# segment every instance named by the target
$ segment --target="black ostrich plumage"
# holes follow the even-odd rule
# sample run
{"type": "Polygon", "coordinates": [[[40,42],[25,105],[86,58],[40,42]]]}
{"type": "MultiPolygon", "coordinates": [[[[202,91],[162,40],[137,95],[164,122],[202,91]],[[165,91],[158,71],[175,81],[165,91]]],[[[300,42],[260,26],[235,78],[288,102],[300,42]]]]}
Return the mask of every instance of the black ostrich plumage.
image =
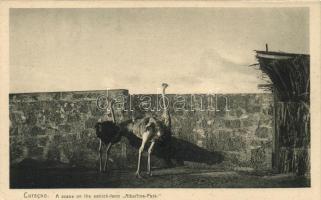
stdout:
{"type": "Polygon", "coordinates": [[[118,142],[121,138],[120,128],[114,122],[110,121],[103,121],[105,122],[100,122],[96,123],[95,127],[96,129],[96,134],[99,139],[100,139],[106,144],[112,143],[113,144],[118,142]]]}

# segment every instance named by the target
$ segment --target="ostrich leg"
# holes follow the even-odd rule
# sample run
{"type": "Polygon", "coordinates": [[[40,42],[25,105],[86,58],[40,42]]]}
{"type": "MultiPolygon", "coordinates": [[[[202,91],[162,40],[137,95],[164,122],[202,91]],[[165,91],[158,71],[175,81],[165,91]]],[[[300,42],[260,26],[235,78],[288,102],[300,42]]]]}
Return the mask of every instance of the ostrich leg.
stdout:
{"type": "Polygon", "coordinates": [[[99,140],[100,141],[99,146],[99,165],[100,167],[99,168],[101,173],[102,169],[102,142],[103,141],[99,140]]]}
{"type": "Polygon", "coordinates": [[[104,166],[103,171],[106,172],[107,168],[108,157],[111,149],[112,143],[109,143],[107,146],[106,150],[106,154],[104,166]]]}
{"type": "Polygon", "coordinates": [[[140,173],[141,157],[146,143],[148,138],[149,133],[147,132],[146,131],[143,135],[142,139],[142,143],[139,149],[138,161],[136,175],[137,178],[142,178],[140,174],[140,173]]]}
{"type": "Polygon", "coordinates": [[[151,165],[151,153],[152,153],[155,142],[152,142],[148,150],[148,163],[147,167],[149,176],[152,176],[151,165]]]}

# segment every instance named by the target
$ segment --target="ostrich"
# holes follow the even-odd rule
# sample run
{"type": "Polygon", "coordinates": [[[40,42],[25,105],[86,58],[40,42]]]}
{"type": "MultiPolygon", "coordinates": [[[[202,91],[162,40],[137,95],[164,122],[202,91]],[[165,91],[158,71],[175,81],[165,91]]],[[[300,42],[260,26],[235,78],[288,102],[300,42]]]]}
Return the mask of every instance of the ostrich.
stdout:
{"type": "Polygon", "coordinates": [[[100,172],[105,171],[106,171],[108,158],[111,148],[112,145],[120,141],[121,137],[120,133],[119,128],[116,124],[116,122],[114,114],[113,105],[114,101],[111,99],[107,99],[110,103],[110,107],[111,111],[112,121],[110,121],[98,122],[95,127],[96,129],[96,134],[99,139],[99,164],[100,172]],[[103,158],[102,160],[103,154],[103,143],[106,147],[106,155],[105,159],[104,168],[102,168],[102,164],[103,158]]]}
{"type": "Polygon", "coordinates": [[[136,177],[141,178],[140,172],[141,158],[144,148],[147,143],[151,142],[148,151],[148,157],[147,170],[149,175],[152,176],[151,165],[151,155],[156,141],[159,140],[167,142],[170,135],[171,124],[171,120],[168,109],[167,110],[165,99],[165,90],[169,85],[163,82],[162,87],[163,89],[162,96],[164,111],[163,110],[162,120],[159,120],[154,117],[145,117],[134,121],[130,120],[116,124],[113,107],[113,102],[112,100],[110,106],[113,121],[98,122],[96,125],[96,134],[100,141],[99,149],[100,171],[102,171],[102,142],[107,146],[106,151],[106,157],[104,167],[104,171],[106,171],[108,158],[112,145],[120,141],[121,137],[123,136],[131,140],[132,136],[135,136],[143,140],[142,141],[139,150],[137,170],[136,173],[136,177]]]}
{"type": "MultiPolygon", "coordinates": [[[[146,143],[151,142],[151,144],[148,150],[148,157],[147,170],[149,175],[152,176],[151,165],[151,154],[153,150],[156,141],[159,140],[164,140],[168,139],[170,135],[171,123],[171,118],[168,109],[166,105],[165,96],[165,91],[168,86],[168,84],[164,83],[162,85],[162,92],[163,110],[162,119],[160,120],[155,119],[154,117],[150,117],[148,122],[146,126],[145,124],[145,129],[134,128],[134,131],[133,131],[135,135],[142,139],[142,141],[141,145],[139,149],[138,163],[137,167],[136,176],[141,179],[140,170],[141,156],[143,151],[146,144],[146,143]]],[[[133,126],[138,126],[138,127],[142,125],[139,122],[133,126]]]]}

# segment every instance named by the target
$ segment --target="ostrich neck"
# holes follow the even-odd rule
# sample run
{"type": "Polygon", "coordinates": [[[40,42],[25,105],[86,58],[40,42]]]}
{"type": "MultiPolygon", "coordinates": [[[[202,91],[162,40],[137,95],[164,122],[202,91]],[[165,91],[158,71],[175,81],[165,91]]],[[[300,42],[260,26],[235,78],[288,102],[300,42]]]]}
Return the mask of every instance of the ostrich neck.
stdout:
{"type": "Polygon", "coordinates": [[[164,109],[165,112],[167,109],[165,99],[165,88],[164,87],[162,93],[162,97],[164,109]]]}
{"type": "Polygon", "coordinates": [[[111,110],[112,120],[115,124],[116,123],[115,116],[114,112],[113,105],[111,105],[111,110]]]}

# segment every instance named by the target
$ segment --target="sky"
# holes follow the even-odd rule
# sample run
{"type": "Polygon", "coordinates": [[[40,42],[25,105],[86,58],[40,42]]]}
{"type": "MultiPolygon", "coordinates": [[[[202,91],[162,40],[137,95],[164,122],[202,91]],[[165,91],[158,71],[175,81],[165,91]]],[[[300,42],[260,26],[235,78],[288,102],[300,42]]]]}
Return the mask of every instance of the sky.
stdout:
{"type": "Polygon", "coordinates": [[[258,89],[257,85],[265,82],[260,78],[262,72],[248,65],[257,63],[254,50],[265,50],[265,44],[268,43],[270,51],[279,51],[309,54],[309,14],[307,8],[113,8],[93,9],[10,9],[10,93],[30,92],[71,91],[116,89],[128,89],[130,93],[156,93],[163,81],[169,84],[169,93],[250,93],[264,92],[258,89]]]}

